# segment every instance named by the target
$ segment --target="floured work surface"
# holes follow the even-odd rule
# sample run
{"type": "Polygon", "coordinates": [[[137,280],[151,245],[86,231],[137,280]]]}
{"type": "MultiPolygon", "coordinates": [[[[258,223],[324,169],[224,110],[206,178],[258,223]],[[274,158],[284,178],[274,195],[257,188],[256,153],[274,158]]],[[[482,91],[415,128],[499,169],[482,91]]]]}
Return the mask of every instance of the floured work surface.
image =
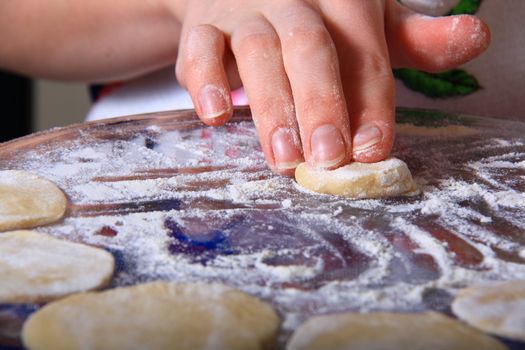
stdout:
{"type": "MultiPolygon", "coordinates": [[[[412,110],[398,110],[398,135],[393,155],[407,162],[423,193],[417,196],[377,200],[350,200],[307,192],[299,188],[292,179],[273,175],[266,167],[248,110],[236,110],[235,121],[220,129],[203,126],[191,112],[163,113],[59,129],[0,145],[0,169],[26,170],[53,181],[65,191],[71,202],[64,222],[36,229],[66,239],[104,247],[114,254],[119,267],[111,286],[127,285],[154,280],[221,282],[271,302],[283,316],[282,343],[298,325],[312,315],[343,311],[409,311],[432,310],[448,312],[451,300],[459,288],[483,281],[525,279],[525,124],[519,123],[412,110]]],[[[0,313],[0,338],[16,333],[18,321],[37,307],[1,305],[0,313]]]]}

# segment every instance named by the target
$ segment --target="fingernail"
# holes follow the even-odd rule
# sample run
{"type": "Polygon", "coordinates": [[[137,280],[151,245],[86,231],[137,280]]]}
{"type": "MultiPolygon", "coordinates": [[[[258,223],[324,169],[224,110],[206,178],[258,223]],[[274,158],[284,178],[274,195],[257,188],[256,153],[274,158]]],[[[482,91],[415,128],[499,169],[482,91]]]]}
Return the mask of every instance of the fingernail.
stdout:
{"type": "Polygon", "coordinates": [[[272,134],[272,147],[276,164],[274,165],[280,170],[295,169],[303,160],[300,142],[300,140],[295,130],[288,128],[279,128],[272,134]]]}
{"type": "Polygon", "coordinates": [[[374,125],[369,125],[360,127],[357,131],[353,141],[353,153],[360,153],[365,152],[381,142],[383,137],[382,133],[380,129],[374,125]]]}
{"type": "Polygon", "coordinates": [[[208,84],[201,88],[199,92],[199,101],[200,110],[202,114],[201,117],[207,119],[213,119],[219,117],[223,115],[228,111],[229,105],[224,93],[218,88],[214,85],[208,84]]]}
{"type": "Polygon", "coordinates": [[[323,168],[327,168],[335,166],[344,159],[346,149],[344,140],[339,130],[334,125],[326,124],[317,128],[313,133],[311,137],[311,146],[313,159],[316,166],[323,168]]]}

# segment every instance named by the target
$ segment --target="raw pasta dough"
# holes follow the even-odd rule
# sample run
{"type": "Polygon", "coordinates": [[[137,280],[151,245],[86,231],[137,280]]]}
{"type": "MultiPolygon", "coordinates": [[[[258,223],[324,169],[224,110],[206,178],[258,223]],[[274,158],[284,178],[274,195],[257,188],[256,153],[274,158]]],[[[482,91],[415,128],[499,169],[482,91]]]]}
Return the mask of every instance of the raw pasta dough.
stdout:
{"type": "Polygon", "coordinates": [[[171,349],[183,350],[214,349],[246,350],[255,349],[272,349],[279,324],[279,318],[270,306],[257,299],[239,291],[218,284],[178,284],[155,282],[154,283],[122,288],[99,293],[85,293],[66,298],[45,307],[30,317],[23,329],[23,342],[30,350],[91,349],[148,349],[152,350],[171,349]]]}
{"type": "Polygon", "coordinates": [[[29,228],[58,221],[63,216],[66,209],[67,199],[61,190],[54,183],[30,173],[22,171],[9,170],[7,171],[0,171],[0,231],[29,228]]]}
{"type": "Polygon", "coordinates": [[[428,312],[419,314],[385,313],[378,313],[364,314],[352,313],[321,316],[310,319],[295,332],[288,344],[287,350],[342,350],[346,349],[359,350],[379,350],[384,349],[397,350],[420,350],[496,350],[507,349],[499,341],[460,322],[435,312],[428,312]]]}
{"type": "Polygon", "coordinates": [[[404,162],[396,158],[389,158],[387,160],[375,163],[361,163],[355,162],[334,170],[326,170],[312,169],[305,163],[300,164],[296,169],[295,176],[298,183],[305,188],[316,192],[341,196],[358,199],[369,198],[376,198],[394,196],[417,193],[417,187],[414,182],[407,166],[404,162]]]}
{"type": "Polygon", "coordinates": [[[112,255],[104,250],[76,243],[60,240],[41,233],[26,231],[14,231],[0,234],[0,303],[18,303],[43,302],[55,299],[72,293],[94,289],[105,285],[109,282],[114,270],[114,260],[112,255]]]}
{"type": "Polygon", "coordinates": [[[525,341],[525,280],[519,281],[501,282],[488,285],[483,285],[467,288],[459,292],[452,305],[452,310],[458,317],[475,327],[494,334],[523,341],[525,341]]]}

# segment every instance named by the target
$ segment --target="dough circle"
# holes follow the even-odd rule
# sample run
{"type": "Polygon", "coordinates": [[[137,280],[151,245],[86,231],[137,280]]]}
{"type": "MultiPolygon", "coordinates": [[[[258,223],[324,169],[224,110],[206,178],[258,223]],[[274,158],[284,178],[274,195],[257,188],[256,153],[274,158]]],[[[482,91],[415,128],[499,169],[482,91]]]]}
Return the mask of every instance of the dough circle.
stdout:
{"type": "Polygon", "coordinates": [[[236,290],[217,284],[178,284],[158,282],[121,288],[98,293],[83,293],[66,298],[46,306],[31,316],[23,327],[22,335],[25,346],[31,350],[120,349],[175,349],[179,350],[218,349],[244,350],[257,349],[272,349],[279,324],[279,318],[271,307],[258,299],[236,290]]]}
{"type": "Polygon", "coordinates": [[[518,281],[501,282],[488,285],[483,285],[467,288],[459,292],[452,304],[452,310],[458,317],[473,326],[484,331],[506,337],[518,340],[525,341],[525,280],[518,281]]]}
{"type": "Polygon", "coordinates": [[[334,170],[324,170],[311,168],[306,163],[302,163],[296,168],[295,177],[298,183],[303,187],[312,191],[321,193],[341,196],[358,199],[386,197],[417,193],[417,187],[407,166],[404,162],[396,158],[389,158],[387,160],[375,163],[362,163],[354,162],[334,170]]]}
{"type": "Polygon", "coordinates": [[[417,350],[502,350],[507,348],[497,340],[460,322],[435,312],[427,312],[418,314],[398,313],[372,313],[368,314],[350,313],[314,317],[303,324],[293,335],[288,344],[287,350],[341,350],[345,349],[360,350],[388,349],[397,350],[404,350],[408,349],[417,350]]]}
{"type": "Polygon", "coordinates": [[[44,302],[56,299],[72,293],[95,289],[106,285],[111,278],[114,270],[114,257],[105,250],[57,239],[44,234],[30,231],[14,231],[0,234],[0,303],[23,303],[44,302]]]}
{"type": "Polygon", "coordinates": [[[67,200],[64,194],[54,183],[33,174],[24,171],[8,170],[6,171],[0,171],[0,231],[29,228],[54,222],[60,219],[64,215],[67,204],[67,200]]]}

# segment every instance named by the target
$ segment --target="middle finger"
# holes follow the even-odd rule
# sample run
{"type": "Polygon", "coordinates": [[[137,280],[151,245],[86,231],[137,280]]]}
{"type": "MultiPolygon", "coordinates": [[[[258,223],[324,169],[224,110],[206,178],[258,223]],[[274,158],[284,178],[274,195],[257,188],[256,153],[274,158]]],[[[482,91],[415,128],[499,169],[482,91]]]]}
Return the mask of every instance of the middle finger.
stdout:
{"type": "Polygon", "coordinates": [[[276,30],[281,42],[284,65],[292,90],[305,158],[311,165],[321,168],[335,168],[350,161],[352,155],[350,125],[340,77],[338,61],[335,45],[318,12],[303,1],[287,1],[282,8],[266,15],[276,30]]]}

